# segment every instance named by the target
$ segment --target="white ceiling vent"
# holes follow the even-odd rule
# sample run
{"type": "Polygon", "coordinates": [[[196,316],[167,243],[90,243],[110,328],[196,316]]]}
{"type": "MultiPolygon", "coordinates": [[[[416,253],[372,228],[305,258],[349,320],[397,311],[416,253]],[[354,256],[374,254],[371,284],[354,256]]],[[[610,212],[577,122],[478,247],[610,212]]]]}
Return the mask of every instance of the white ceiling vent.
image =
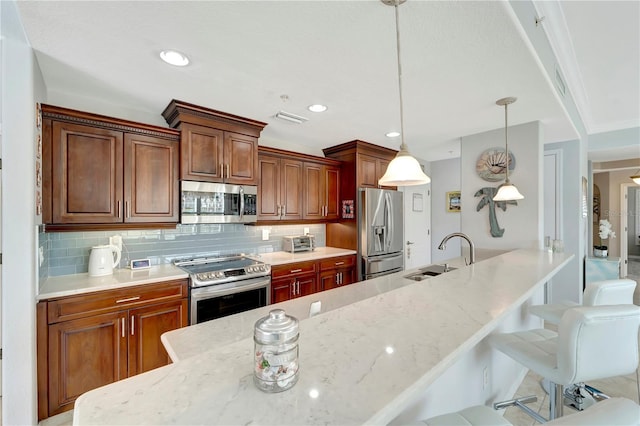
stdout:
{"type": "Polygon", "coordinates": [[[288,121],[293,123],[300,124],[304,123],[304,122],[308,121],[308,119],[304,117],[283,111],[279,111],[279,112],[275,114],[275,118],[276,118],[288,121]]]}

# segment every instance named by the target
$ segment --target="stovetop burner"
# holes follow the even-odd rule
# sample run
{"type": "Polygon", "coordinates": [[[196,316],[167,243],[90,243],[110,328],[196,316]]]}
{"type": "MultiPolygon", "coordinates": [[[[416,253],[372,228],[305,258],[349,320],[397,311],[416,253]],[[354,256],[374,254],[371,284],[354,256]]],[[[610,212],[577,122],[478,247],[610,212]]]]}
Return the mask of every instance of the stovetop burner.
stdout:
{"type": "Polygon", "coordinates": [[[182,259],[174,261],[175,266],[179,267],[189,273],[192,287],[196,287],[214,285],[244,280],[252,278],[270,275],[270,265],[252,259],[243,254],[235,254],[231,255],[205,257],[182,259]]]}

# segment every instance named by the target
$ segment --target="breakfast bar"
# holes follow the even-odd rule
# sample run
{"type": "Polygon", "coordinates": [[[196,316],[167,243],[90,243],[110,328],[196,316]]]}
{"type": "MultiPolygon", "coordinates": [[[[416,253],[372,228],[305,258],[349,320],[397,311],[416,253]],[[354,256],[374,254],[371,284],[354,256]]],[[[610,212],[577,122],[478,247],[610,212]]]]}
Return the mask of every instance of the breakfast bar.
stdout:
{"type": "MultiPolygon", "coordinates": [[[[284,392],[273,394],[262,393],[253,385],[253,320],[245,313],[188,327],[183,333],[198,341],[189,347],[188,339],[162,338],[175,363],[85,393],[76,401],[73,424],[387,424],[413,403],[439,377],[460,358],[500,325],[505,318],[519,308],[554,275],[570,261],[573,255],[525,249],[510,252],[418,282],[403,278],[414,271],[406,271],[358,283],[328,292],[341,291],[346,299],[349,291],[362,296],[344,305],[301,320],[299,346],[300,378],[294,387],[284,392]],[[212,332],[204,330],[218,329],[219,338],[211,342],[212,332]],[[382,291],[366,291],[380,286],[389,288],[382,291]],[[235,321],[236,330],[225,326],[235,321]]],[[[315,301],[314,295],[266,308],[281,308],[290,313],[289,304],[315,301]]]]}

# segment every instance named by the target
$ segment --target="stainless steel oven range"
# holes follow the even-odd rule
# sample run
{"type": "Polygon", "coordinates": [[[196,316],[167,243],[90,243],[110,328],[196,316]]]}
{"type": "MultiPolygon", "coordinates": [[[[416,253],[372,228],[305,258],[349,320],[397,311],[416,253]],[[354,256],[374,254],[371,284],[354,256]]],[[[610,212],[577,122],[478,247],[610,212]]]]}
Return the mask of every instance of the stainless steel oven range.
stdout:
{"type": "Polygon", "coordinates": [[[260,307],[270,304],[271,276],[271,270],[270,265],[252,259],[243,254],[233,254],[220,257],[208,257],[194,258],[175,260],[174,264],[189,273],[190,281],[190,312],[189,316],[191,325],[260,307]]]}

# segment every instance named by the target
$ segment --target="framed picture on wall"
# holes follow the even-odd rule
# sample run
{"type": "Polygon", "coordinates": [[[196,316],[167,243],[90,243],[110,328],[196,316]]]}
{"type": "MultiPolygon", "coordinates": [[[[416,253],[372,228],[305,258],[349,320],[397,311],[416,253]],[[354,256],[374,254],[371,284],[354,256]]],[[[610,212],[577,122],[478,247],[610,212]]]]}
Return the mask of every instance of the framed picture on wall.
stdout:
{"type": "Polygon", "coordinates": [[[342,218],[354,218],[354,200],[343,200],[342,203],[342,218]]]}
{"type": "Polygon", "coordinates": [[[448,212],[461,212],[461,191],[452,191],[446,193],[446,204],[448,212]]]}

